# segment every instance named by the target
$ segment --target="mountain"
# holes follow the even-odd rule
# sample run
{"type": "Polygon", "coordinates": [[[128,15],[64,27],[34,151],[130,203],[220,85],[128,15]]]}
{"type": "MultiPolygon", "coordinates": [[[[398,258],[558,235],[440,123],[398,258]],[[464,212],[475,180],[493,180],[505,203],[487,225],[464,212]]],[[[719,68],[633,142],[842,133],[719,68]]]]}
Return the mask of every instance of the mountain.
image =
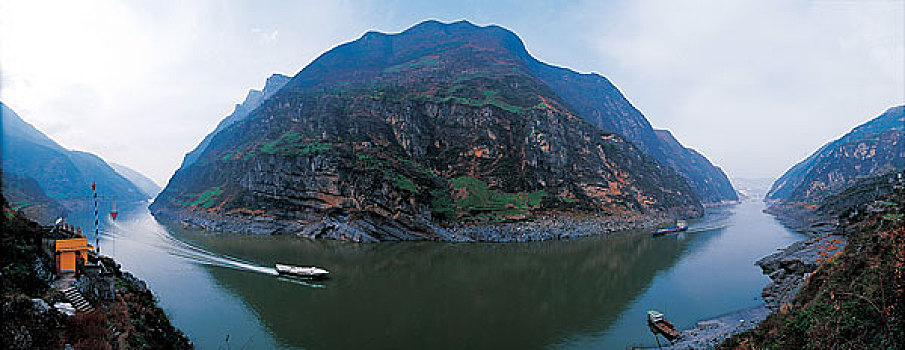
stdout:
{"type": "MultiPolygon", "coordinates": [[[[4,190],[17,188],[16,193],[29,194],[21,199],[26,202],[29,200],[51,198],[53,202],[30,203],[36,205],[46,205],[52,207],[59,204],[70,210],[80,205],[86,204],[91,195],[90,186],[93,180],[97,184],[99,195],[114,197],[122,203],[143,201],[150,197],[108,165],[104,160],[90,153],[65,149],[19,117],[12,109],[0,102],[0,114],[2,114],[2,162],[4,190]]],[[[11,195],[9,199],[12,202],[19,200],[11,195]]],[[[57,214],[47,213],[52,216],[57,214]]]]}
{"type": "Polygon", "coordinates": [[[889,109],[879,116],[855,128],[844,136],[825,145],[782,175],[772,186],[766,197],[768,201],[789,203],[794,202],[813,203],[822,198],[837,192],[861,178],[884,174],[893,171],[905,169],[905,106],[896,106],[889,109]]]}
{"type": "Polygon", "coordinates": [[[890,108],[879,116],[857,127],[842,137],[823,146],[804,160],[794,166],[774,182],[764,200],[772,204],[765,211],[776,216],[783,224],[800,231],[825,231],[834,229],[838,223],[836,210],[830,210],[839,205],[835,199],[842,191],[847,191],[846,197],[854,198],[856,202],[864,202],[891,192],[890,183],[905,170],[905,105],[890,108]]]}
{"type": "Polygon", "coordinates": [[[703,156],[694,150],[683,146],[667,130],[655,130],[648,121],[622,94],[608,79],[597,74],[583,74],[564,68],[554,66],[541,62],[526,54],[521,57],[527,67],[580,115],[586,120],[602,129],[618,133],[660,162],[674,168],[687,179],[703,202],[712,204],[737,201],[738,197],[728,178],[721,169],[713,165],[703,156]]]}
{"type": "Polygon", "coordinates": [[[447,24],[429,20],[398,34],[368,32],[357,40],[339,46],[321,55],[247,116],[211,136],[195,162],[177,171],[150,208],[157,217],[215,229],[267,233],[281,232],[353,240],[454,239],[463,226],[549,217],[604,217],[612,220],[645,217],[669,218],[702,214],[701,200],[682,175],[645,153],[624,137],[589,123],[530,69],[524,57],[530,57],[517,35],[498,26],[479,27],[464,21],[447,24]]]}
{"type": "Polygon", "coordinates": [[[115,171],[134,184],[149,198],[154,198],[162,189],[157,183],[139,172],[124,165],[113,163],[108,163],[115,171]]]}
{"type": "MultiPolygon", "coordinates": [[[[233,112],[219,123],[213,132],[207,135],[197,147],[186,155],[180,169],[184,169],[194,163],[210,143],[211,138],[216,134],[246,117],[285,85],[291,78],[280,74],[274,74],[266,80],[263,90],[250,90],[242,104],[237,104],[233,112]]],[[[157,195],[160,189],[151,196],[157,195]]]]}

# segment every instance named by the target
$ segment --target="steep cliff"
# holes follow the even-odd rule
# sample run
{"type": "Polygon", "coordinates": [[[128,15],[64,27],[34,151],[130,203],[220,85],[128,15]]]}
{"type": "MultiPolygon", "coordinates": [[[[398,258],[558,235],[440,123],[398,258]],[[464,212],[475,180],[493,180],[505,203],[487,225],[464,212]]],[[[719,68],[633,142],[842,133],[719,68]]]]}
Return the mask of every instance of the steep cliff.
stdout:
{"type": "MultiPolygon", "coordinates": [[[[0,113],[2,117],[2,166],[4,182],[17,182],[26,179],[33,179],[40,188],[40,192],[55,201],[46,203],[30,203],[26,205],[43,205],[51,207],[61,204],[70,209],[87,203],[91,193],[90,183],[96,182],[101,195],[115,198],[122,202],[134,202],[146,200],[150,197],[108,165],[104,160],[90,153],[65,149],[22,119],[4,104],[0,102],[0,113]]],[[[9,184],[9,186],[22,188],[29,186],[28,184],[9,184]]],[[[36,199],[43,198],[40,194],[30,197],[36,199]]],[[[42,217],[35,217],[36,220],[46,219],[42,217]]],[[[14,201],[18,199],[11,196],[10,200],[14,201]]],[[[34,190],[29,193],[39,193],[34,190]]],[[[49,215],[58,215],[54,212],[49,215]]]]}
{"type": "Polygon", "coordinates": [[[197,160],[210,143],[212,137],[218,133],[246,117],[285,85],[291,78],[281,74],[272,74],[266,81],[263,90],[250,90],[242,103],[236,105],[234,111],[220,122],[214,130],[204,138],[198,146],[186,155],[180,169],[183,169],[189,166],[197,160]]]}
{"type": "Polygon", "coordinates": [[[214,134],[196,162],[178,171],[150,208],[158,217],[184,220],[205,227],[262,232],[290,232],[313,236],[356,240],[451,239],[446,228],[457,225],[529,219],[548,214],[615,217],[657,216],[669,217],[701,214],[700,200],[682,176],[649,156],[619,135],[602,130],[586,122],[524,64],[525,48],[518,36],[497,26],[479,27],[463,21],[449,24],[427,21],[398,34],[367,33],[358,40],[338,46],[319,57],[245,118],[214,134]]]}
{"type": "Polygon", "coordinates": [[[589,122],[603,129],[618,133],[663,164],[668,165],[683,175],[704,203],[717,203],[737,201],[738,197],[727,176],[717,167],[695,150],[683,146],[667,131],[653,129],[648,121],[621,93],[608,79],[597,74],[583,74],[567,69],[546,64],[526,55],[522,58],[533,72],[582,117],[589,122]]]}
{"type": "Polygon", "coordinates": [[[905,105],[890,108],[879,116],[855,128],[844,136],[825,145],[807,158],[790,169],[775,182],[766,197],[768,201],[791,203],[795,202],[808,203],[815,203],[820,199],[835,193],[852,184],[858,179],[888,173],[893,171],[905,169],[905,105]]]}

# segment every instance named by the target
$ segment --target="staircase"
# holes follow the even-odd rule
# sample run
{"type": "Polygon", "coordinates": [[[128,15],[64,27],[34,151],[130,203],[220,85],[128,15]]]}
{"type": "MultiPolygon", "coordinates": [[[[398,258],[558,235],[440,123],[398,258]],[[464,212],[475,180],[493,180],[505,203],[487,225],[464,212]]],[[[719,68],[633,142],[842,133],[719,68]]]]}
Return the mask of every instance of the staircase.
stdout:
{"type": "Polygon", "coordinates": [[[80,312],[88,312],[94,309],[93,308],[78,291],[75,287],[69,287],[61,290],[66,297],[72,304],[75,309],[80,312]]]}

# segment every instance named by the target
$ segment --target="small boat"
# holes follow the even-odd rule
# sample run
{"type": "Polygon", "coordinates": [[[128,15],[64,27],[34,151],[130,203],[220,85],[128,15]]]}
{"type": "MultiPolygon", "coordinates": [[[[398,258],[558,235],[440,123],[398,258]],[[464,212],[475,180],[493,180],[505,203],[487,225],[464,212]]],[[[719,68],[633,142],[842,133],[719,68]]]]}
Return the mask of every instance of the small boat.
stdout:
{"type": "Polygon", "coordinates": [[[329,275],[329,271],[321,268],[315,267],[303,267],[286,265],[280,264],[276,264],[275,266],[278,273],[282,275],[289,275],[299,277],[314,279],[326,279],[329,275]]]}
{"type": "Polygon", "coordinates": [[[678,220],[675,226],[670,227],[652,232],[651,234],[654,236],[659,236],[679,232],[685,231],[688,229],[687,222],[683,220],[678,220]]]}
{"type": "Polygon", "coordinates": [[[663,314],[658,311],[652,310],[648,312],[648,322],[651,329],[662,335],[666,338],[671,341],[677,339],[681,337],[681,333],[678,332],[673,325],[673,324],[666,320],[663,314]]]}

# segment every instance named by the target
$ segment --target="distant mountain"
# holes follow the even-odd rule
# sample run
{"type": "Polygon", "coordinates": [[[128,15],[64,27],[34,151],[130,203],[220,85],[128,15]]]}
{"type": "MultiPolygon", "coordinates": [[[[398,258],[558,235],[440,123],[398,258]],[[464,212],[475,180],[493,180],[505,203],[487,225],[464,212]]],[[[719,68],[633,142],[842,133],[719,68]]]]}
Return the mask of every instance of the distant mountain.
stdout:
{"type": "Polygon", "coordinates": [[[823,146],[804,160],[794,166],[774,182],[765,200],[772,204],[765,211],[774,215],[787,226],[800,231],[820,232],[833,230],[838,223],[837,218],[839,210],[851,204],[867,202],[892,192],[893,185],[900,179],[905,168],[905,106],[898,106],[889,109],[880,116],[857,127],[842,137],[823,146]],[[849,198],[840,202],[840,198],[849,198]]]}
{"type": "Polygon", "coordinates": [[[46,195],[36,180],[27,176],[3,173],[2,190],[3,196],[8,199],[10,208],[21,211],[33,220],[43,224],[47,224],[52,222],[59,217],[64,217],[68,216],[69,210],[54,199],[46,195]]]}
{"type": "MultiPolygon", "coordinates": [[[[245,99],[242,103],[235,106],[234,112],[222,120],[217,126],[214,131],[207,135],[197,147],[186,155],[180,169],[184,169],[194,163],[202,153],[206,149],[214,135],[248,116],[253,111],[283,87],[291,78],[280,74],[272,74],[266,81],[263,90],[250,90],[245,99]]],[[[160,192],[158,190],[154,195],[160,192]]]]}
{"type": "Polygon", "coordinates": [[[702,212],[701,200],[682,175],[643,152],[623,136],[590,124],[532,70],[524,44],[514,33],[497,26],[480,27],[464,21],[448,24],[428,20],[399,34],[365,33],[360,39],[339,46],[321,55],[247,116],[211,136],[193,163],[177,171],[150,208],[157,217],[178,220],[209,228],[258,232],[286,232],[353,240],[447,239],[460,226],[526,220],[548,216],[586,216],[617,218],[696,216],[702,212]]]}
{"type": "Polygon", "coordinates": [[[840,191],[860,178],[870,177],[894,171],[905,169],[905,105],[890,108],[880,116],[857,127],[842,137],[827,144],[783,174],[772,186],[766,197],[767,201],[813,203],[822,198],[840,191]]]}
{"type": "Polygon", "coordinates": [[[526,54],[522,58],[533,72],[582,117],[589,122],[605,130],[616,132],[662,163],[674,168],[687,179],[704,203],[719,203],[737,201],[738,197],[727,176],[702,155],[694,150],[681,145],[668,130],[654,130],[648,121],[621,93],[608,79],[597,74],[583,74],[564,68],[553,66],[539,61],[526,54]]]}
{"type": "MultiPolygon", "coordinates": [[[[103,196],[114,197],[122,203],[142,201],[150,197],[136,186],[118,173],[99,157],[89,153],[65,149],[19,117],[15,112],[0,101],[0,113],[2,117],[2,162],[4,190],[14,188],[26,189],[23,193],[30,193],[31,198],[52,198],[56,204],[60,204],[69,209],[85,204],[91,195],[91,182],[96,182],[99,194],[103,196]],[[34,188],[35,183],[40,191],[34,188]]],[[[12,202],[16,199],[11,196],[7,198],[12,202]]],[[[44,203],[51,206],[55,203],[44,203]]]]}
{"type": "Polygon", "coordinates": [[[109,165],[121,175],[134,184],[149,198],[154,198],[162,189],[157,183],[139,172],[128,167],[127,166],[115,163],[109,163],[109,165]]]}

